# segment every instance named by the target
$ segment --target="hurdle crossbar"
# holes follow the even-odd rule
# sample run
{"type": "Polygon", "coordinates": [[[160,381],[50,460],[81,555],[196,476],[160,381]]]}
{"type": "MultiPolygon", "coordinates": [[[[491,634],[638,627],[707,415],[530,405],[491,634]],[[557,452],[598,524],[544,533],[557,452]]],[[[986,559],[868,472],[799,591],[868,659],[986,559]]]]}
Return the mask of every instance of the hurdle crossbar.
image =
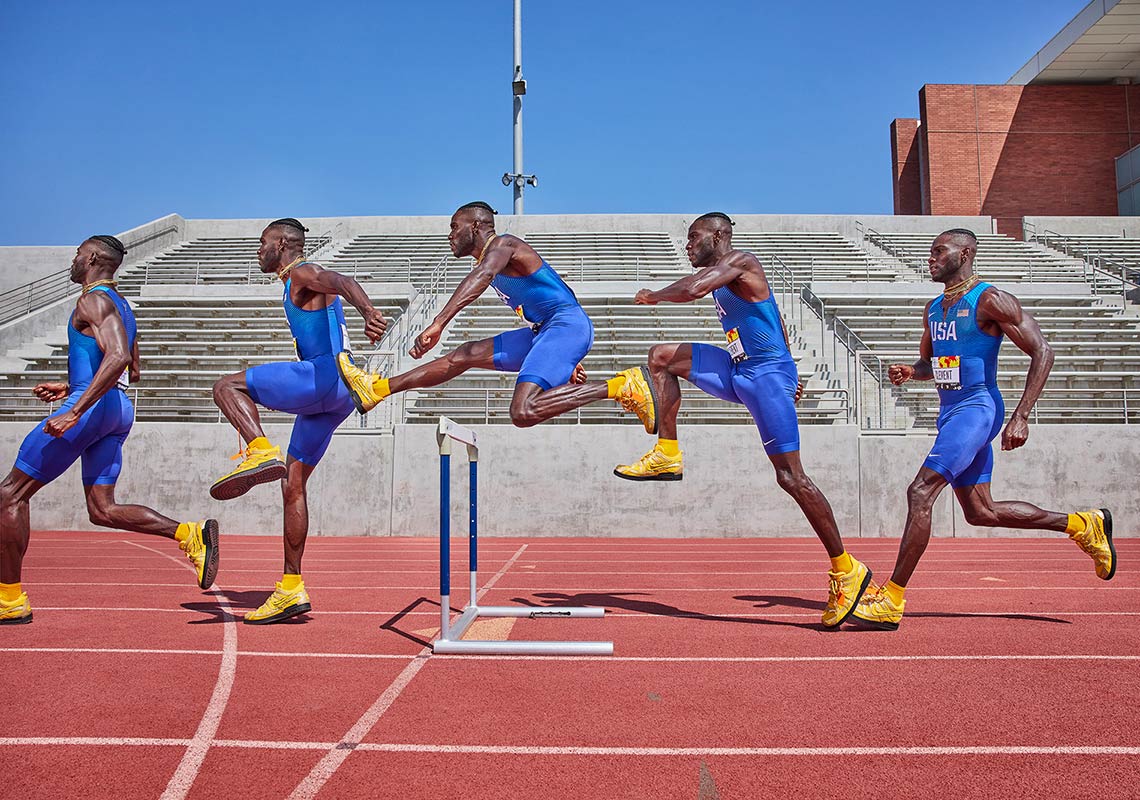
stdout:
{"type": "Polygon", "coordinates": [[[524,655],[613,655],[613,643],[606,641],[492,641],[466,640],[462,638],[471,624],[480,617],[547,618],[604,617],[605,608],[580,607],[479,606],[477,596],[478,537],[477,532],[477,480],[478,446],[475,432],[445,417],[440,419],[437,435],[440,458],[440,589],[441,629],[439,637],[433,643],[433,652],[439,654],[524,655]],[[469,464],[469,576],[470,600],[456,619],[451,622],[450,589],[450,461],[453,441],[466,445],[469,464]]]}

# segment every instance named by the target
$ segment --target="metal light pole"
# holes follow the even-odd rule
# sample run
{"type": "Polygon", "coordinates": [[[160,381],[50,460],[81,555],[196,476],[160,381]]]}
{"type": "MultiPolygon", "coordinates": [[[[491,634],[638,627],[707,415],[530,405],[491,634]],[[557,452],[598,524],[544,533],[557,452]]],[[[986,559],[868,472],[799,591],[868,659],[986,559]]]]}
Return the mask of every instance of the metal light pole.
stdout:
{"type": "Polygon", "coordinates": [[[512,212],[518,216],[524,213],[523,193],[525,184],[537,187],[537,176],[523,174],[522,98],[526,93],[526,82],[523,78],[521,61],[522,53],[521,0],[514,0],[514,59],[512,86],[513,104],[513,172],[505,173],[501,179],[505,187],[513,184],[514,207],[512,212]]]}

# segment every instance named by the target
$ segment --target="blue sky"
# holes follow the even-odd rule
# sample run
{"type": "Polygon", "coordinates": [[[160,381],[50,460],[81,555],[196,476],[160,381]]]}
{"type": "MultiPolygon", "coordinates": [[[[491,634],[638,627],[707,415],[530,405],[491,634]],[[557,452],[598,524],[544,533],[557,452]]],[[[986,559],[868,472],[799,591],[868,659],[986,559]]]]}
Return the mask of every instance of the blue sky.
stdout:
{"type": "MultiPolygon", "coordinates": [[[[509,213],[512,195],[498,180],[511,166],[512,0],[401,2],[198,1],[191,3],[43,1],[5,4],[0,12],[0,97],[7,112],[0,130],[0,245],[72,245],[92,232],[119,232],[172,211],[194,218],[446,213],[478,197],[509,213]]],[[[924,83],[1003,83],[1085,5],[1084,0],[1012,0],[1008,2],[709,2],[702,5],[674,0],[614,2],[523,0],[526,171],[539,174],[540,186],[527,192],[527,213],[693,212],[716,208],[735,213],[891,213],[889,126],[892,118],[917,116],[917,92],[924,83]]]]}

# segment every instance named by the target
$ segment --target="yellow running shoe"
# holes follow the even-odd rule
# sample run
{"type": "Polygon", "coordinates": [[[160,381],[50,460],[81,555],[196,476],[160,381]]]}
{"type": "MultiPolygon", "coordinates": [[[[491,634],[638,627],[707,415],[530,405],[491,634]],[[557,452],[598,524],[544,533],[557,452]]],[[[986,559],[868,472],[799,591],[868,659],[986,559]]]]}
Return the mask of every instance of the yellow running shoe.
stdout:
{"type": "Polygon", "coordinates": [[[617,400],[625,410],[635,413],[644,426],[647,433],[652,434],[657,434],[657,397],[647,369],[639,366],[617,373],[626,379],[621,389],[617,400]]]}
{"type": "Polygon", "coordinates": [[[668,456],[656,445],[652,450],[647,453],[633,465],[619,465],[613,471],[616,476],[629,480],[638,481],[679,481],[683,479],[683,465],[682,460],[683,452],[678,452],[677,456],[668,456]]]}
{"type": "Polygon", "coordinates": [[[822,624],[829,627],[834,627],[843,623],[854,611],[861,598],[871,582],[872,572],[862,563],[852,557],[854,567],[850,572],[844,573],[829,571],[829,595],[827,605],[822,617],[822,624]]]}
{"type": "Polygon", "coordinates": [[[210,489],[210,495],[216,500],[229,500],[241,496],[257,485],[282,480],[288,473],[279,447],[272,446],[265,449],[257,449],[250,447],[238,453],[234,458],[245,456],[243,460],[237,468],[216,481],[210,489]]]}
{"type": "Polygon", "coordinates": [[[277,623],[311,611],[311,605],[309,596],[305,590],[303,583],[291,592],[283,589],[281,582],[277,582],[275,590],[263,605],[245,616],[243,622],[247,624],[259,625],[277,623]]]}
{"type": "Polygon", "coordinates": [[[1114,576],[1116,567],[1116,553],[1112,538],[1113,523],[1111,514],[1108,509],[1094,509],[1075,513],[1086,522],[1086,529],[1080,533],[1070,534],[1070,538],[1087,554],[1093,559],[1096,573],[1102,580],[1109,580],[1114,576]]]}
{"type": "Polygon", "coordinates": [[[882,587],[870,582],[867,590],[857,604],[849,619],[864,626],[884,630],[897,630],[902,617],[905,604],[905,598],[897,607],[882,587]]]}
{"type": "Polygon", "coordinates": [[[347,351],[342,351],[337,356],[336,360],[338,369],[342,382],[349,391],[357,411],[361,414],[365,414],[384,400],[386,396],[378,394],[374,389],[375,376],[356,366],[351,354],[347,351]]]}
{"type": "Polygon", "coordinates": [[[219,560],[219,525],[216,519],[207,519],[200,523],[195,522],[187,523],[191,529],[190,535],[178,545],[196,567],[199,587],[204,590],[210,588],[216,577],[219,560]]]}
{"type": "Polygon", "coordinates": [[[26,592],[22,592],[16,600],[9,603],[0,599],[0,625],[11,625],[31,623],[33,618],[31,606],[26,592]]]}

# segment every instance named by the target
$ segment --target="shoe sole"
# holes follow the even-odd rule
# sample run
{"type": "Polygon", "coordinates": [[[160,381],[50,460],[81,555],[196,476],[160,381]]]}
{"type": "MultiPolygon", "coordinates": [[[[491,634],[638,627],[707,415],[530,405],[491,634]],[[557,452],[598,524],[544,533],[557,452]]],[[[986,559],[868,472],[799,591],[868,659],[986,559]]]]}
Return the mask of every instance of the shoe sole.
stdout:
{"type": "Polygon", "coordinates": [[[219,563],[219,522],[214,519],[207,519],[204,524],[202,533],[204,545],[206,549],[203,576],[199,583],[200,588],[204,590],[209,589],[215,581],[219,563]]]}
{"type": "Polygon", "coordinates": [[[624,474],[620,472],[615,468],[612,473],[617,477],[632,481],[649,481],[653,482],[674,481],[681,481],[684,475],[680,473],[663,473],[655,475],[643,476],[633,476],[624,474]]]}
{"type": "Polygon", "coordinates": [[[217,500],[228,500],[236,498],[244,494],[257,485],[285,479],[287,472],[285,464],[278,460],[265,463],[254,469],[221,479],[210,488],[210,496],[217,500]]]}
{"type": "Polygon", "coordinates": [[[343,371],[339,357],[336,360],[338,372],[343,384],[349,392],[354,405],[358,413],[362,415],[367,414],[370,409],[366,409],[364,404],[347,377],[343,371]]]}
{"type": "Polygon", "coordinates": [[[27,624],[33,622],[33,615],[30,611],[27,615],[21,617],[5,619],[0,620],[0,625],[12,625],[27,624]]]}
{"type": "Polygon", "coordinates": [[[251,620],[247,618],[243,618],[243,623],[251,625],[263,625],[281,622],[311,611],[311,603],[305,603],[290,607],[274,615],[258,620],[251,620]]]}
{"type": "Polygon", "coordinates": [[[653,410],[653,424],[652,429],[646,429],[648,434],[655,435],[658,433],[658,409],[659,407],[657,393],[649,372],[647,368],[643,366],[638,367],[649,389],[651,403],[653,410]]]}
{"type": "MultiPolygon", "coordinates": [[[[843,617],[833,624],[823,623],[827,628],[836,628],[845,623],[851,617],[858,605],[859,601],[864,594],[871,581],[872,576],[872,572],[869,568],[865,577],[861,584],[854,601],[843,617]]],[[[898,628],[897,623],[894,628],[898,628]]]]}
{"type": "Polygon", "coordinates": [[[1104,528],[1105,534],[1112,558],[1112,564],[1108,573],[1102,580],[1111,580],[1116,572],[1117,556],[1113,541],[1112,531],[1113,525],[1111,512],[1106,508],[1099,509],[1104,516],[1104,528]]]}

